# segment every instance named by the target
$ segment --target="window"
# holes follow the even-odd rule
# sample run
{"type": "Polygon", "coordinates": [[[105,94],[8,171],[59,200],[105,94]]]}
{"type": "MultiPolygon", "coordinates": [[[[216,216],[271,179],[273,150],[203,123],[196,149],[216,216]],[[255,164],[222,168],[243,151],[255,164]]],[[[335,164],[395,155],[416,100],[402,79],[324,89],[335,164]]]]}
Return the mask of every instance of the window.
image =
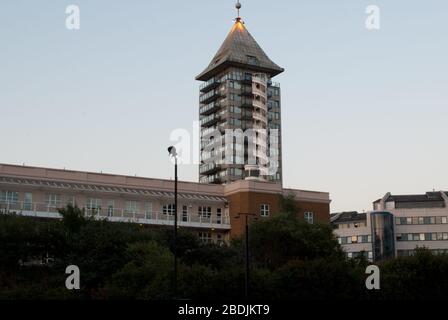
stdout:
{"type": "Polygon", "coordinates": [[[164,204],[162,208],[162,212],[164,215],[168,215],[166,214],[173,216],[175,213],[175,208],[174,204],[164,204]]]}
{"type": "Polygon", "coordinates": [[[261,204],[260,209],[260,216],[263,217],[268,217],[270,213],[270,208],[269,204],[261,204]]]}
{"type": "Polygon", "coordinates": [[[198,209],[198,215],[203,218],[210,218],[211,216],[211,207],[201,206],[199,206],[198,209]]]}
{"type": "Polygon", "coordinates": [[[188,207],[184,205],[182,208],[182,220],[183,222],[187,222],[188,220],[188,207]]]}
{"type": "Polygon", "coordinates": [[[402,241],[403,239],[402,234],[397,234],[396,237],[397,242],[398,241],[402,241]]]}
{"type": "Polygon", "coordinates": [[[441,218],[441,223],[443,224],[447,224],[447,217],[446,216],[441,218]]]}
{"type": "Polygon", "coordinates": [[[351,243],[358,243],[358,236],[352,236],[351,239],[351,243]]]}
{"type": "Polygon", "coordinates": [[[406,218],[406,224],[410,224],[408,225],[412,224],[412,219],[413,218],[410,217],[406,218]]]}
{"type": "Polygon", "coordinates": [[[114,200],[109,200],[107,204],[107,216],[109,217],[113,217],[114,213],[114,200]]]}
{"type": "Polygon", "coordinates": [[[222,210],[221,208],[217,208],[217,224],[221,224],[222,222],[222,210]]]}
{"type": "Polygon", "coordinates": [[[305,220],[309,223],[312,224],[314,223],[314,216],[313,212],[305,212],[304,215],[305,220]]]}
{"type": "Polygon", "coordinates": [[[152,202],[145,202],[144,206],[145,212],[145,219],[151,219],[152,211],[152,202]]]}
{"type": "Polygon", "coordinates": [[[138,205],[137,201],[126,201],[125,208],[126,215],[127,214],[131,214],[133,215],[138,213],[138,205]]]}
{"type": "Polygon", "coordinates": [[[47,206],[50,208],[60,208],[61,206],[61,196],[57,194],[51,194],[47,195],[47,200],[46,198],[47,206]]]}
{"type": "Polygon", "coordinates": [[[211,233],[204,232],[200,232],[198,235],[201,242],[206,243],[212,243],[212,237],[211,233]]]}
{"type": "Polygon", "coordinates": [[[29,211],[33,210],[32,205],[32,193],[25,193],[24,200],[23,210],[25,210],[29,211]]]}
{"type": "Polygon", "coordinates": [[[217,236],[217,244],[221,245],[224,244],[223,235],[218,233],[217,236]]]}
{"type": "Polygon", "coordinates": [[[18,192],[10,191],[1,191],[0,196],[0,202],[11,204],[15,204],[18,203],[18,192]]]}
{"type": "Polygon", "coordinates": [[[87,198],[86,205],[86,209],[92,214],[99,214],[99,213],[101,209],[101,199],[95,198],[87,198]]]}

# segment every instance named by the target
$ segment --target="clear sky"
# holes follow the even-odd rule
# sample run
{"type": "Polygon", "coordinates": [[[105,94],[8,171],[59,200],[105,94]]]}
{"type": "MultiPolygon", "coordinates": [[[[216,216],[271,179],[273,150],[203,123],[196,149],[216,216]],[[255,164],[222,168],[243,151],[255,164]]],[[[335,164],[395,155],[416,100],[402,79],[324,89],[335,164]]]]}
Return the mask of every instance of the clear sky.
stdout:
{"type": "MultiPolygon", "coordinates": [[[[233,0],[194,0],[190,1],[114,0],[0,0],[0,162],[166,178],[173,176],[166,149],[171,131],[177,128],[192,130],[193,121],[198,119],[198,83],[193,78],[206,67],[229,31],[236,15],[233,0]],[[81,12],[81,30],[72,32],[65,28],[65,7],[70,4],[79,5],[81,12]]],[[[339,0],[281,0],[243,0],[241,14],[249,30],[272,59],[287,70],[276,79],[282,84],[284,186],[331,192],[332,211],[371,209],[371,203],[389,191],[398,194],[417,193],[448,188],[448,128],[448,2],[444,0],[339,0]],[[379,6],[381,14],[381,30],[369,31],[365,28],[366,7],[371,4],[379,6]]],[[[198,168],[194,164],[180,167],[180,179],[198,181],[198,168]]]]}

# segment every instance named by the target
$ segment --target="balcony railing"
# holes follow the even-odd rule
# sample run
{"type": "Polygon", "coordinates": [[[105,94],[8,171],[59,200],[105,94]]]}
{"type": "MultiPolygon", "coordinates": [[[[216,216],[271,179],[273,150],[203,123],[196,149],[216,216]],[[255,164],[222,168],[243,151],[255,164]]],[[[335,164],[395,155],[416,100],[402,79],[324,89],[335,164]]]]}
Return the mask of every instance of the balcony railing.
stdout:
{"type": "Polygon", "coordinates": [[[219,80],[215,78],[211,78],[211,79],[204,83],[200,86],[200,91],[204,93],[219,86],[220,84],[219,80]]]}
{"type": "MultiPolygon", "coordinates": [[[[81,207],[84,211],[86,217],[92,217],[98,220],[105,219],[114,222],[124,222],[137,223],[151,225],[170,225],[174,224],[174,214],[170,214],[149,210],[132,210],[120,208],[91,208],[81,207]]],[[[57,207],[44,203],[14,202],[15,203],[4,202],[0,202],[0,214],[14,214],[26,216],[45,218],[62,218],[57,207]]],[[[215,228],[230,229],[229,217],[225,215],[220,216],[214,215],[208,216],[204,216],[193,213],[183,214],[179,209],[178,218],[179,226],[192,227],[215,228]]]]}
{"type": "Polygon", "coordinates": [[[221,94],[218,89],[217,91],[216,89],[214,90],[209,92],[201,95],[200,98],[200,103],[208,104],[209,103],[215,100],[222,95],[221,94]]]}
{"type": "Polygon", "coordinates": [[[200,174],[210,174],[210,173],[218,171],[220,169],[220,165],[215,163],[208,163],[210,164],[205,164],[201,165],[199,170],[200,172],[200,174]]]}
{"type": "Polygon", "coordinates": [[[200,115],[208,115],[215,112],[216,111],[220,109],[221,105],[219,102],[217,102],[215,101],[201,107],[200,108],[200,115]]]}

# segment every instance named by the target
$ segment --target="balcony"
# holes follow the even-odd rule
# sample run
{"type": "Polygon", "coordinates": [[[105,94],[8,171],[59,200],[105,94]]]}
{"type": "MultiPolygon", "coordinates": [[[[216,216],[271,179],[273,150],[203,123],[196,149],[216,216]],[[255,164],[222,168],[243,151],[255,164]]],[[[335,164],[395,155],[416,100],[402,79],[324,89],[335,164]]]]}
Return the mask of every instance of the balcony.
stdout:
{"type": "Polygon", "coordinates": [[[215,78],[211,78],[211,79],[204,83],[200,86],[200,92],[205,93],[213,89],[214,89],[220,85],[220,84],[219,80],[215,78]]]}
{"type": "MultiPolygon", "coordinates": [[[[174,225],[174,215],[155,211],[135,210],[128,210],[120,208],[102,208],[91,209],[83,208],[86,217],[91,217],[97,220],[106,220],[114,222],[136,223],[146,225],[163,225],[170,226],[174,225]]],[[[0,202],[0,214],[15,214],[23,216],[42,218],[61,219],[62,217],[59,213],[57,208],[44,203],[26,203],[22,202],[8,203],[0,202]]],[[[220,216],[213,215],[209,217],[200,215],[193,213],[183,214],[179,212],[178,217],[178,225],[182,227],[186,227],[210,229],[219,229],[230,230],[230,224],[229,217],[224,214],[220,216]]],[[[180,211],[181,205],[177,208],[180,211]]]]}
{"type": "Polygon", "coordinates": [[[208,164],[203,164],[201,165],[199,170],[200,174],[207,175],[208,175],[220,170],[221,165],[219,165],[215,163],[210,163],[208,164]]]}
{"type": "Polygon", "coordinates": [[[201,107],[200,108],[200,115],[209,115],[215,112],[220,109],[221,105],[219,102],[218,102],[215,101],[201,107]]]}
{"type": "Polygon", "coordinates": [[[214,125],[219,122],[220,122],[221,118],[221,116],[216,114],[211,114],[211,115],[204,117],[200,120],[200,123],[201,127],[209,127],[214,125]]]}
{"type": "Polygon", "coordinates": [[[201,95],[200,98],[200,103],[207,104],[215,100],[221,96],[219,90],[214,90],[207,93],[201,95]]]}

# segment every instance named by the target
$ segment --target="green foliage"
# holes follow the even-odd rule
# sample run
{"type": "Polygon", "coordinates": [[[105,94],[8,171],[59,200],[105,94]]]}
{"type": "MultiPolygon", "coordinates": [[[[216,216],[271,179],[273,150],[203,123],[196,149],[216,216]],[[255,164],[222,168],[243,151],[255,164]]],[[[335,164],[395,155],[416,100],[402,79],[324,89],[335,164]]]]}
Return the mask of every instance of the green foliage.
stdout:
{"type": "MultiPolygon", "coordinates": [[[[173,299],[173,228],[147,228],[136,224],[114,223],[85,218],[83,211],[76,207],[70,207],[60,210],[63,218],[59,220],[44,220],[11,215],[0,215],[0,299],[173,299]],[[65,288],[65,268],[73,263],[81,269],[81,291],[70,291],[65,288]]],[[[255,221],[250,228],[250,243],[251,261],[250,298],[263,300],[270,299],[292,300],[315,299],[445,299],[448,286],[448,255],[433,256],[427,249],[419,249],[414,256],[394,259],[381,264],[381,291],[369,291],[365,289],[365,268],[370,263],[364,258],[346,259],[334,237],[330,225],[310,225],[296,217],[293,200],[286,198],[284,205],[285,214],[255,221]]],[[[245,243],[239,238],[224,246],[201,244],[195,234],[181,228],[178,231],[178,298],[228,301],[243,298],[245,285],[245,243]]]]}
{"type": "Polygon", "coordinates": [[[155,242],[146,242],[136,243],[130,246],[126,252],[126,259],[128,262],[117,272],[112,277],[105,287],[104,292],[108,298],[127,298],[131,297],[137,299],[166,299],[170,297],[172,293],[172,276],[173,256],[169,249],[161,246],[155,242]]]}
{"type": "Polygon", "coordinates": [[[254,261],[257,266],[265,268],[274,269],[280,267],[291,260],[310,260],[325,257],[339,259],[343,259],[343,253],[333,234],[330,226],[326,225],[316,225],[310,224],[292,215],[282,214],[266,219],[259,220],[252,224],[250,230],[250,246],[254,261]]]}

